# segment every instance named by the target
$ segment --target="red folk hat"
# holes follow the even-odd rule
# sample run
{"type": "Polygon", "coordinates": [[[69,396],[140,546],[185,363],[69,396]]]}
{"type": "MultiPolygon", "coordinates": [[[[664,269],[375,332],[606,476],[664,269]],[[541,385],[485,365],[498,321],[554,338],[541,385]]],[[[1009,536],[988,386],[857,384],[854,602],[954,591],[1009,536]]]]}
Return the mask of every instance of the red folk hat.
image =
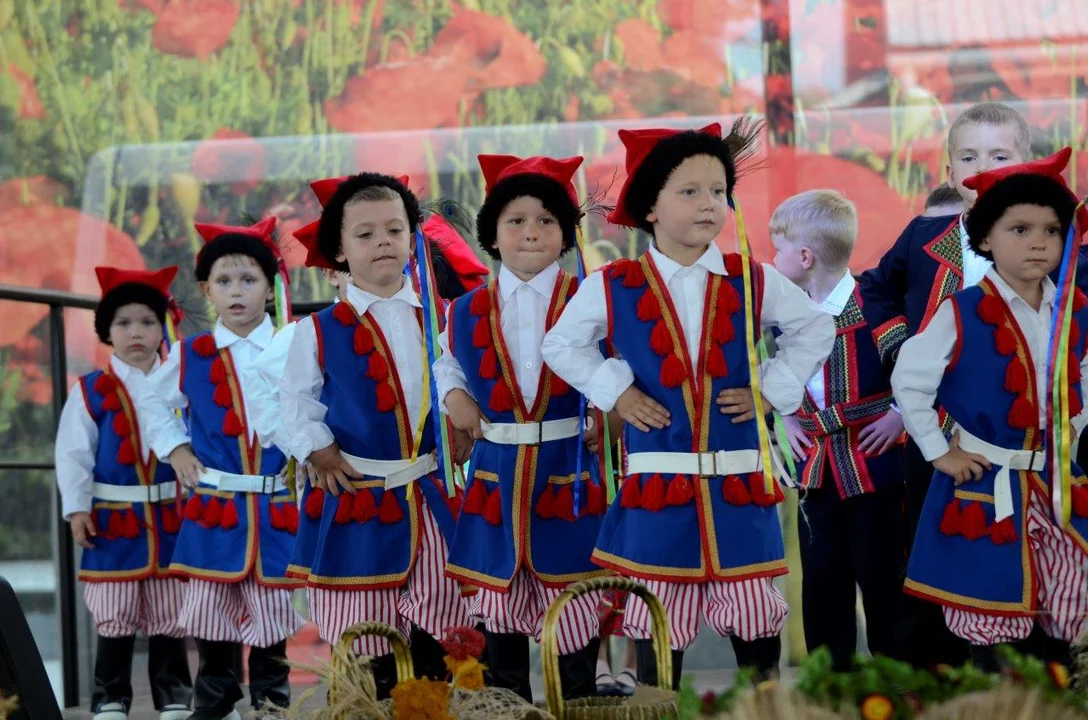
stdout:
{"type": "Polygon", "coordinates": [[[251,237],[260,241],[270,249],[277,262],[283,261],[280,249],[274,238],[273,233],[277,220],[276,216],[270,216],[251,226],[234,226],[218,224],[196,223],[195,228],[207,245],[222,236],[230,234],[251,237]]]}
{"type": "Polygon", "coordinates": [[[532,174],[548,177],[564,187],[575,207],[580,205],[577,192],[572,179],[585,158],[578,156],[559,159],[541,156],[535,156],[522,159],[511,155],[498,155],[480,154],[478,159],[485,182],[485,193],[489,193],[498,183],[514,176],[532,174]]]}
{"type": "Polygon", "coordinates": [[[425,237],[439,249],[459,279],[466,292],[472,290],[485,284],[489,269],[481,262],[468,244],[452,224],[440,213],[435,213],[424,222],[421,228],[425,237]]]}
{"type": "MultiPolygon", "coordinates": [[[[614,224],[630,227],[639,227],[639,221],[631,215],[627,207],[627,196],[634,176],[652,150],[663,140],[686,131],[685,129],[676,129],[654,128],[655,129],[619,130],[619,137],[626,150],[625,166],[626,170],[626,178],[620,191],[615,209],[608,216],[608,221],[614,224]]],[[[697,132],[721,138],[722,130],[720,123],[713,123],[697,130],[697,132]]]]}
{"type": "Polygon", "coordinates": [[[101,266],[94,269],[96,273],[103,297],[120,286],[128,284],[138,284],[150,287],[167,298],[171,296],[169,288],[178,271],[178,266],[170,266],[154,271],[125,269],[101,266]]]}

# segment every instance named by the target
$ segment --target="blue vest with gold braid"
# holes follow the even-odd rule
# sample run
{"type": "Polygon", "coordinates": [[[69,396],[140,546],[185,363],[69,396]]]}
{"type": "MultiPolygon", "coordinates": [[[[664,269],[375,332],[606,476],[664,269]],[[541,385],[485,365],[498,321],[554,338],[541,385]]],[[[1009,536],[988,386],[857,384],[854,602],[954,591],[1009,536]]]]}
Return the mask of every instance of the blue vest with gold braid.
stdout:
{"type": "Polygon", "coordinates": [[[821,488],[829,468],[840,498],[848,498],[904,482],[903,447],[898,443],[881,455],[867,455],[859,449],[858,435],[864,427],[879,419],[890,410],[892,395],[888,374],[880,359],[873,339],[862,313],[862,297],[857,287],[836,320],[836,337],[827,361],[821,370],[824,387],[824,408],[817,407],[810,393],[806,391],[801,409],[796,416],[801,427],[814,442],[798,470],[800,486],[804,489],[821,488]]]}
{"type": "MultiPolygon", "coordinates": [[[[298,524],[298,511],[287,488],[271,493],[227,492],[201,485],[185,505],[184,518],[177,548],[170,569],[176,575],[218,582],[240,582],[252,572],[257,583],[270,587],[297,587],[298,582],[284,576],[298,524]]],[[[239,378],[229,348],[218,349],[211,333],[204,333],[182,341],[180,378],[181,390],[189,400],[190,434],[195,455],[207,468],[233,474],[267,476],[270,480],[283,471],[287,460],[276,447],[263,448],[248,427],[239,378]]]]}
{"type": "MultiPolygon", "coordinates": [[[[92,503],[91,516],[98,531],[91,548],[83,550],[79,579],[86,582],[125,581],[166,576],[177,538],[180,523],[174,502],[108,502],[96,497],[92,503]]],[[[88,412],[98,427],[98,440],[93,477],[94,483],[127,487],[175,483],[175,474],[167,463],[160,463],[152,452],[146,464],[143,459],[142,442],[130,393],[120,378],[110,371],[96,371],[81,377],[80,385],[88,412]]]]}
{"type": "MultiPolygon", "coordinates": [[[[596,461],[577,436],[521,445],[476,441],[464,502],[446,572],[465,583],[504,592],[522,567],[548,586],[557,587],[605,573],[589,560],[608,504],[596,461]],[[576,453],[582,453],[581,485],[575,491],[576,453]]],[[[511,357],[501,329],[497,280],[454,301],[450,314],[449,347],[467,376],[469,389],[490,424],[530,424],[579,418],[580,395],[545,366],[542,370],[534,407],[527,409],[514,369],[519,359],[511,357]]],[[[550,329],[577,288],[577,279],[560,271],[547,313],[546,328],[550,329]]]]}
{"type": "MultiPolygon", "coordinates": [[[[695,453],[757,449],[759,445],[755,420],[733,425],[731,416],[720,413],[714,401],[722,389],[750,387],[743,298],[742,259],[739,255],[725,255],[726,276],[708,275],[699,355],[693,369],[683,329],[668,291],[650,257],[645,253],[639,260],[619,260],[604,269],[610,343],[634,371],[634,386],[669,409],[673,421],[667,428],[644,433],[626,426],[624,440],[629,457],[639,453],[695,453]]],[[[778,485],[768,494],[760,471],[744,475],[628,475],[605,519],[593,557],[596,562],[630,576],[679,582],[725,581],[785,574],[783,543],[776,504],[783,499],[778,485]]],[[[756,306],[753,311],[758,339],[762,280],[762,267],[750,262],[756,306]]]]}
{"type": "MultiPolygon", "coordinates": [[[[1027,541],[1027,510],[1031,493],[1041,493],[1049,510],[1047,473],[1011,470],[1012,517],[995,523],[995,481],[1000,468],[996,464],[978,481],[956,486],[950,476],[935,471],[922,513],[908,567],[905,588],[908,592],[946,606],[997,615],[1025,615],[1035,610],[1038,580],[1027,541]]],[[[1047,398],[1036,385],[1036,373],[1027,343],[1005,301],[989,278],[953,296],[959,335],[953,359],[938,389],[939,402],[961,428],[975,437],[1003,449],[1043,452],[1038,407],[1047,398]]],[[[1088,328],[1088,298],[1077,290],[1070,332],[1070,412],[1077,412],[1081,405],[1079,364],[1084,355],[1085,337],[1080,328],[1088,328]]],[[[1084,552],[1088,553],[1088,486],[1080,468],[1074,465],[1074,514],[1068,532],[1084,552]]]]}
{"type": "MultiPolygon", "coordinates": [[[[424,502],[434,517],[447,543],[452,537],[459,498],[448,498],[440,480],[433,473],[405,486],[385,490],[383,478],[369,476],[355,482],[356,494],[343,493],[337,498],[314,492],[303,502],[306,509],[321,507],[320,523],[311,548],[298,550],[292,562],[300,569],[309,564],[308,582],[311,586],[342,590],[383,588],[404,585],[419,547],[424,502]]],[[[325,421],[343,452],[367,460],[390,461],[421,457],[435,450],[435,433],[429,412],[416,449],[402,383],[421,382],[421,378],[400,378],[391,349],[375,319],[369,313],[359,316],[349,302],[341,302],[314,315],[319,361],[325,379],[320,401],[328,408],[325,421]]]]}

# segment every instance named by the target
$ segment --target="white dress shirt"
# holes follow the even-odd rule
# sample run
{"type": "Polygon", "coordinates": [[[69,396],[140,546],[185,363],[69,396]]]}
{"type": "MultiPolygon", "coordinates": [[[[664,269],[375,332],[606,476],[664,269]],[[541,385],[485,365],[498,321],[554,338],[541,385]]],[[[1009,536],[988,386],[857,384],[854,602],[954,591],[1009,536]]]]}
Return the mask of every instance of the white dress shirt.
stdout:
{"type": "MultiPolygon", "coordinates": [[[[68,519],[75,512],[90,512],[92,504],[92,486],[98,446],[98,426],[90,414],[81,388],[78,382],[71,389],[61,415],[55,440],[55,466],[58,485],[61,496],[63,518],[68,519]]],[[[123,384],[134,401],[139,392],[139,387],[146,377],[143,372],[113,355],[110,359],[110,366],[117,379],[123,384]]],[[[145,464],[150,460],[150,448],[141,436],[142,457],[145,464]]],[[[156,357],[152,371],[159,367],[160,361],[156,357]]],[[[140,427],[136,427],[136,434],[140,436],[140,427]]]]}
{"type": "MultiPolygon", "coordinates": [[[[932,461],[948,453],[949,445],[940,427],[934,405],[937,399],[937,391],[955,351],[958,336],[954,311],[950,302],[945,301],[940,306],[924,331],[909,338],[903,345],[891,379],[893,391],[907,431],[915,441],[927,461],[932,461]]],[[[1038,311],[1032,308],[992,269],[984,275],[993,281],[999,294],[1008,305],[1027,343],[1036,375],[1036,388],[1046,388],[1046,368],[1051,314],[1056,290],[1049,278],[1043,279],[1043,298],[1038,311]]],[[[1072,422],[1074,432],[1078,437],[1088,418],[1083,410],[1072,422]]],[[[1081,393],[1088,392],[1088,357],[1082,363],[1081,393]]],[[[1045,403],[1039,403],[1040,428],[1045,424],[1045,403]]]]}
{"type": "MultiPolygon", "coordinates": [[[[847,270],[831,292],[818,306],[820,310],[836,318],[841,315],[854,292],[857,282],[847,270]]],[[[820,367],[805,386],[817,407],[821,409],[825,408],[825,396],[824,373],[820,367]]]]}
{"type": "Polygon", "coordinates": [[[278,383],[285,371],[288,352],[299,322],[292,322],[276,332],[267,348],[257,356],[246,372],[247,386],[251,391],[248,397],[252,411],[248,416],[250,426],[265,447],[274,445],[288,455],[290,444],[283,433],[279,404],[278,383]]]}
{"type": "MultiPolygon", "coordinates": [[[[285,440],[290,446],[289,454],[304,463],[312,452],[326,448],[334,442],[333,434],[324,421],[327,407],[319,401],[325,378],[318,360],[317,339],[312,316],[298,322],[287,356],[286,364],[278,385],[280,413],[285,440]]],[[[393,366],[399,376],[409,416],[408,420],[413,436],[418,429],[423,402],[423,383],[429,380],[423,375],[427,370],[424,354],[423,336],[417,313],[422,306],[409,281],[406,277],[401,289],[390,298],[383,298],[363,290],[352,284],[348,286],[346,299],[360,316],[369,312],[388,342],[393,366]]]]}
{"type": "MultiPolygon", "coordinates": [[[[784,414],[793,413],[799,406],[804,394],[804,384],[822,365],[831,351],[835,333],[834,322],[830,316],[819,310],[806,294],[769,265],[762,264],[764,278],[762,300],[761,324],[763,328],[778,327],[783,333],[776,341],[778,353],[760,366],[762,393],[776,410],[784,414]]],[[[602,272],[595,272],[586,278],[554,327],[545,337],[542,348],[543,359],[557,374],[585,395],[598,408],[606,412],[613,409],[618,398],[633,382],[633,374],[628,364],[620,358],[604,359],[596,344],[607,336],[608,318],[602,272]]],[[[727,276],[721,251],[712,245],[692,266],[683,267],[651,246],[648,251],[676,307],[693,363],[697,365],[708,274],[727,276]]]]}
{"type": "MultiPolygon", "coordinates": [[[[141,398],[136,402],[144,430],[153,450],[160,459],[165,459],[179,446],[190,442],[188,431],[174,410],[187,407],[189,403],[180,386],[181,353],[182,343],[174,343],[166,362],[157,370],[149,375],[143,387],[141,398]]],[[[254,376],[247,371],[258,355],[271,344],[275,328],[267,313],[262,322],[244,338],[227,328],[220,319],[214,328],[213,337],[218,349],[229,348],[239,382],[250,437],[257,438],[252,417],[259,414],[253,404],[254,376]]]]}
{"type": "Polygon", "coordinates": [[[992,266],[992,261],[986,259],[979,255],[971,248],[964,220],[965,216],[961,214],[959,219],[960,229],[961,248],[963,261],[963,288],[970,287],[979,283],[992,266]]]}
{"type": "MultiPolygon", "coordinates": [[[[502,264],[498,274],[498,298],[500,313],[500,327],[513,364],[514,371],[526,408],[532,408],[535,403],[543,365],[541,345],[546,329],[547,315],[560,271],[558,264],[553,263],[528,281],[523,281],[502,264]]],[[[434,369],[438,395],[442,399],[441,410],[445,411],[444,399],[451,390],[460,389],[471,395],[464,370],[450,351],[447,331],[443,330],[439,338],[442,354],[435,362],[434,369]]]]}

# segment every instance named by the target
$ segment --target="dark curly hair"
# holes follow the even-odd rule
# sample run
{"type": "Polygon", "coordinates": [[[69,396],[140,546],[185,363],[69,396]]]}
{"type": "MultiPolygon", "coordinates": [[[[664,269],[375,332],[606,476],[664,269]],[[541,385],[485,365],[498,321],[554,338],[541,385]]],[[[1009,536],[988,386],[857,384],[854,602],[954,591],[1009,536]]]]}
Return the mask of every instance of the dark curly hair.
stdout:
{"type": "Polygon", "coordinates": [[[140,283],[125,283],[111,290],[102,297],[95,311],[94,318],[94,325],[96,333],[101,342],[108,345],[112,345],[110,338],[110,328],[117,312],[120,308],[131,304],[140,304],[146,306],[154,313],[161,325],[165,320],[168,303],[167,298],[161,293],[148,285],[140,283]]]}
{"type": "Polygon", "coordinates": [[[520,174],[505,179],[497,183],[487,195],[477,215],[476,224],[477,241],[484,252],[497,261],[502,261],[497,246],[497,230],[498,220],[504,208],[515,199],[527,196],[537,198],[546,210],[556,217],[563,234],[563,247],[561,255],[571,250],[576,245],[576,230],[583,213],[568,194],[567,188],[555,180],[541,174],[520,174]]]}
{"type": "Polygon", "coordinates": [[[271,287],[274,283],[274,279],[278,273],[278,266],[276,258],[270,248],[258,239],[251,236],[235,233],[225,233],[204,246],[198,255],[195,275],[197,282],[206,282],[209,278],[212,266],[220,258],[233,255],[241,255],[251,257],[260,267],[271,287]]]}
{"type": "Polygon", "coordinates": [[[421,211],[418,199],[407,187],[394,177],[377,173],[362,173],[352,176],[340,184],[338,188],[321,213],[318,229],[318,247],[322,255],[339,270],[347,272],[349,268],[346,262],[335,260],[341,251],[342,226],[345,207],[351,202],[360,201],[381,201],[394,199],[398,196],[402,200],[406,211],[410,232],[414,233],[421,220],[421,211]]]}
{"type": "Polygon", "coordinates": [[[979,197],[964,219],[970,248],[983,258],[993,260],[991,251],[980,249],[981,243],[986,240],[992,229],[1010,207],[1022,204],[1053,208],[1061,225],[1061,237],[1063,242],[1073,220],[1077,201],[1063,184],[1051,178],[1035,174],[1014,174],[1000,181],[979,197]]]}

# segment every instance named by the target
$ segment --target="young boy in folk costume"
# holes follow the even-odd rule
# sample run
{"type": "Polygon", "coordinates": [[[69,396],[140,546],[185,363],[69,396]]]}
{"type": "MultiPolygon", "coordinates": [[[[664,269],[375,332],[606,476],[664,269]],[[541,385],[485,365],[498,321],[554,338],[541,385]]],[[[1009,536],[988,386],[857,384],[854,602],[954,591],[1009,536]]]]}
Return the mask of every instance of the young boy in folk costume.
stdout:
{"type": "Polygon", "coordinates": [[[800,411],[783,419],[798,466],[799,485],[803,492],[797,526],[801,549],[803,620],[807,649],[828,646],[836,669],[849,672],[857,645],[856,588],[861,587],[865,613],[867,645],[871,653],[896,656],[895,625],[900,602],[905,551],[902,535],[903,453],[899,441],[904,431],[901,417],[893,407],[889,380],[861,311],[863,300],[847,265],[857,236],[857,215],[853,204],[834,190],[812,190],[789,198],[776,209],[770,221],[770,236],[776,251],[775,267],[835,318],[836,338],[826,365],[808,383],[800,411]]]}
{"type": "MultiPolygon", "coordinates": [[[[409,258],[409,244],[420,221],[419,203],[405,185],[391,176],[363,173],[341,183],[322,212],[317,242],[323,257],[351,274],[344,301],[299,322],[279,386],[280,406],[293,457],[311,464],[321,488],[303,501],[307,515],[314,506],[323,511],[313,553],[295,557],[296,566],[308,566],[307,582],[312,591],[311,617],[326,642],[336,642],[350,625],[377,620],[400,629],[412,642],[417,673],[433,677],[446,675],[437,639],[447,628],[471,623],[457,583],[444,576],[448,539],[452,537],[458,501],[449,499],[435,472],[438,467],[422,326],[422,306],[403,270],[409,258]]],[[[374,657],[373,667],[379,695],[387,698],[396,680],[395,663],[386,639],[364,638],[355,645],[356,651],[374,657]]]]}
{"type": "Polygon", "coordinates": [[[56,469],[64,516],[70,523],[74,540],[83,548],[80,578],[85,584],[84,595],[98,634],[92,703],[95,720],[124,720],[132,704],[131,667],[136,631],[149,635],[149,671],[153,704],[163,720],[188,718],[192,690],[183,631],[176,623],[184,595],[184,584],[166,576],[180,524],[175,509],[177,487],[174,472],[151,453],[132,402],[145,375],[158,366],[169,297],[169,287],[178,270],[174,266],[153,272],[99,267],[95,269],[103,293],[94,318],[98,339],[115,349],[108,368],[84,375],[72,390],[62,412],[56,440],[56,469]]]}
{"type": "Polygon", "coordinates": [[[903,344],[891,382],[908,431],[936,470],[923,510],[907,571],[906,591],[941,605],[950,631],[971,643],[971,655],[982,667],[996,668],[995,645],[1026,640],[1036,622],[1057,650],[1050,658],[1070,663],[1068,643],[1088,628],[1088,488],[1081,469],[1073,464],[1072,518],[1060,509],[1070,488],[1053,473],[1047,450],[1057,451],[1052,431],[1065,420],[1048,408],[1059,366],[1067,365],[1069,411],[1075,436],[1083,429],[1085,339],[1088,335],[1088,297],[1069,285],[1058,291],[1047,275],[1059,265],[1065,245],[1077,202],[1060,176],[1071,154],[1068,148],[1044,160],[992,170],[969,178],[965,186],[979,194],[965,223],[974,251],[994,262],[980,284],[957,293],[941,304],[925,330],[903,344]],[[1053,343],[1051,319],[1055,306],[1064,309],[1069,292],[1073,293],[1067,353],[1049,356],[1048,349],[1066,349],[1053,343]],[[947,440],[935,409],[939,403],[955,423],[951,441],[947,440]]]}
{"type": "MultiPolygon", "coordinates": [[[[672,634],[674,685],[679,682],[683,651],[695,640],[700,613],[720,635],[731,637],[739,663],[769,675],[777,670],[780,652],[779,634],[788,608],[771,577],[787,572],[777,509],[783,495],[771,475],[766,429],[757,425],[757,399],[752,386],[762,387],[764,408],[792,413],[801,403],[804,385],[828,355],[834,335],[833,322],[803,292],[770,267],[723,253],[713,244],[724,225],[737,174],[737,155],[753,142],[741,124],[724,140],[716,123],[699,131],[651,130],[621,131],[628,174],[610,221],[652,233],[654,242],[639,259],[618,261],[587,278],[543,343],[544,362],[604,411],[615,408],[625,421],[626,479],[605,520],[593,558],[599,564],[645,581],[667,609],[672,634]],[[778,354],[751,377],[757,337],[768,325],[781,328],[778,354]],[[605,361],[595,344],[607,336],[618,356],[605,361]]],[[[632,598],[625,616],[625,633],[636,639],[640,682],[657,681],[646,605],[632,598]]]]}
{"type": "Polygon", "coordinates": [[[249,683],[252,706],[290,704],[285,638],[300,630],[303,621],[291,605],[291,589],[300,584],[284,575],[299,519],[285,478],[286,458],[276,447],[262,447],[249,418],[255,411],[252,400],[253,378],[247,371],[273,338],[273,322],[265,311],[277,274],[286,275],[273,235],[274,217],[250,227],[196,225],[206,243],[197,257],[196,278],[219,316],[213,332],[199,334],[174,346],[166,363],[149,378],[146,412],[151,447],[168,459],[185,484],[197,490],[186,505],[181,533],[171,567],[174,574],[191,579],[179,621],[197,640],[201,660],[196,685],[194,718],[238,717],[233,705],[243,696],[233,665],[239,644],[249,645],[249,683]],[[188,407],[190,429],[187,433],[173,409],[188,407]]]}
{"type": "MultiPolygon", "coordinates": [[[[480,155],[486,195],[477,218],[477,238],[483,250],[501,263],[496,280],[453,302],[441,341],[443,353],[434,365],[438,393],[454,426],[476,438],[464,503],[450,552],[447,574],[479,589],[479,616],[484,617],[493,682],[531,701],[529,637],[539,638],[546,609],[569,583],[604,573],[589,560],[607,503],[594,458],[581,443],[580,395],[552,373],[540,357],[540,343],[577,289],[577,280],[559,268],[558,259],[574,247],[581,213],[572,179],[583,158],[516,157],[501,155],[480,155]],[[580,455],[581,477],[575,477],[580,455]]],[[[595,696],[594,666],[598,647],[597,595],[582,597],[569,604],[559,623],[560,672],[565,697],[595,696]]]]}

